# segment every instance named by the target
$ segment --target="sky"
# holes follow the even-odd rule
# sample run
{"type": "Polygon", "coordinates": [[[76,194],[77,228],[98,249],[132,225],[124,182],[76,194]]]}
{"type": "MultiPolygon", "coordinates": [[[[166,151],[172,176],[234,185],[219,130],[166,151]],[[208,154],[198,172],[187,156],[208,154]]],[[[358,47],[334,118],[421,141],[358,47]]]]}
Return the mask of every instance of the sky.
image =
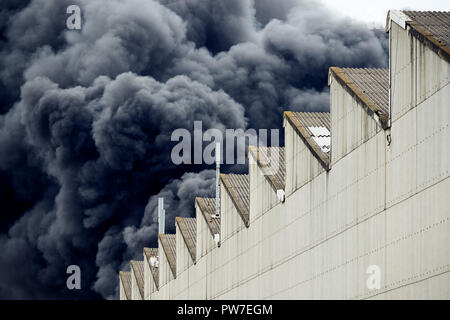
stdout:
{"type": "MultiPolygon", "coordinates": [[[[311,0],[126,0],[1,0],[0,8],[0,299],[118,299],[118,271],[129,269],[129,259],[141,259],[143,247],[156,246],[158,233],[157,218],[157,199],[164,196],[167,232],[174,232],[174,216],[194,216],[194,196],[213,196],[215,172],[209,165],[175,165],[171,160],[171,133],[180,128],[192,133],[194,121],[202,121],[203,129],[282,129],[282,111],[329,111],[328,71],[330,66],[386,68],[388,63],[388,37],[381,28],[388,8],[359,1],[338,5],[350,16],[339,15],[311,0]],[[83,289],[71,291],[66,287],[66,268],[71,265],[80,266],[83,289]],[[83,18],[81,30],[68,30],[66,26],[68,5],[80,5],[83,18]],[[369,20],[380,21],[380,28],[376,29],[359,19],[364,12],[344,9],[358,6],[372,13],[369,20]]],[[[247,167],[223,166],[223,172],[245,172],[247,167]]]]}
{"type": "Polygon", "coordinates": [[[450,11],[450,1],[442,0],[430,0],[426,1],[422,0],[376,0],[371,1],[349,0],[321,0],[326,6],[338,12],[342,15],[348,16],[358,20],[365,21],[370,27],[385,27],[387,13],[389,9],[397,10],[410,9],[408,10],[426,11],[430,10],[439,11],[450,11]]]}

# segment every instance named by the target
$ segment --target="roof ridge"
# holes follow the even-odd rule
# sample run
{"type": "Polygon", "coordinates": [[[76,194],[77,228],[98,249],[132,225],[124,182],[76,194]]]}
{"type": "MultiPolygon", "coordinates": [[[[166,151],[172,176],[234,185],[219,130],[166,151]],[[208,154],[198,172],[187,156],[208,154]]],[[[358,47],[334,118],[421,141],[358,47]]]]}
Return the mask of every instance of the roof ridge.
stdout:
{"type": "Polygon", "coordinates": [[[287,112],[291,112],[293,114],[330,114],[330,112],[320,111],[284,111],[284,113],[287,112]]]}
{"type": "Polygon", "coordinates": [[[144,298],[144,284],[143,265],[144,261],[142,260],[131,260],[130,263],[132,269],[133,269],[136,280],[141,297],[144,298]]]}
{"type": "Polygon", "coordinates": [[[231,173],[229,174],[221,174],[220,177],[226,190],[235,206],[238,212],[246,227],[249,227],[249,198],[250,194],[249,181],[249,174],[235,174],[231,173]],[[239,183],[236,185],[235,177],[244,178],[248,180],[243,183],[239,183]]]}
{"type": "Polygon", "coordinates": [[[197,218],[193,217],[186,217],[176,216],[176,218],[183,220],[189,220],[190,219],[194,220],[197,218]]]}
{"type": "Polygon", "coordinates": [[[196,263],[196,218],[190,217],[179,217],[178,215],[175,219],[176,223],[177,223],[184,241],[187,247],[192,259],[194,263],[196,263]],[[186,223],[189,221],[193,222],[191,220],[195,220],[194,224],[190,223],[186,223]]]}
{"type": "Polygon", "coordinates": [[[383,71],[384,74],[379,73],[378,75],[379,79],[375,78],[374,74],[367,71],[369,69],[358,69],[361,71],[366,71],[365,73],[355,74],[354,69],[335,67],[330,67],[329,74],[334,76],[334,77],[350,95],[352,95],[364,108],[369,115],[373,117],[376,122],[385,130],[389,125],[389,84],[389,69],[376,69],[379,71],[383,71]],[[372,81],[367,80],[372,79],[372,81]]]}
{"type": "Polygon", "coordinates": [[[151,262],[149,261],[151,257],[159,258],[158,255],[158,248],[152,248],[144,247],[144,249],[143,250],[151,271],[152,276],[154,280],[155,284],[156,287],[159,288],[159,281],[158,279],[159,275],[159,271],[158,267],[154,266],[148,262],[151,262]],[[147,255],[147,252],[149,252],[150,256],[147,255]],[[152,250],[155,253],[153,254],[152,255],[152,250]]]}
{"type": "Polygon", "coordinates": [[[123,270],[119,271],[119,276],[122,282],[122,283],[126,297],[129,300],[131,300],[131,272],[127,271],[121,271],[123,270]]]}
{"type": "Polygon", "coordinates": [[[175,234],[159,234],[160,241],[162,245],[163,249],[168,260],[170,268],[173,274],[174,278],[176,278],[176,236],[175,234]],[[175,248],[173,248],[173,243],[170,243],[174,241],[175,241],[175,248]]]}
{"type": "Polygon", "coordinates": [[[148,259],[153,256],[156,256],[157,254],[157,252],[158,248],[148,247],[144,247],[143,250],[146,257],[148,259]],[[154,254],[152,254],[152,251],[156,253],[154,254]],[[147,256],[147,251],[150,254],[148,255],[147,256]]]}
{"type": "Polygon", "coordinates": [[[345,70],[389,70],[389,68],[370,67],[339,67],[340,69],[345,70]]]}
{"type": "MultiPolygon", "coordinates": [[[[285,111],[283,116],[290,124],[303,141],[307,147],[322,166],[326,170],[328,171],[330,167],[330,160],[329,153],[324,152],[321,146],[314,140],[313,135],[310,129],[310,126],[300,120],[304,119],[311,122],[311,124],[325,126],[331,134],[331,112],[323,112],[315,114],[322,116],[321,122],[316,123],[317,119],[309,116],[315,112],[297,112],[285,111]],[[307,115],[309,117],[300,117],[303,115],[307,115]]],[[[318,135],[320,136],[327,137],[324,135],[318,135]]]]}
{"type": "Polygon", "coordinates": [[[400,11],[407,12],[412,12],[429,13],[449,13],[450,15],[450,11],[442,10],[444,11],[436,10],[407,10],[405,9],[400,11]]]}
{"type": "Polygon", "coordinates": [[[211,203],[212,202],[216,203],[215,202],[215,198],[206,198],[196,197],[195,202],[198,206],[207,224],[212,235],[213,238],[215,234],[220,234],[220,223],[221,219],[219,215],[219,217],[215,217],[215,203],[213,207],[211,203]],[[211,207],[207,208],[208,204],[204,202],[207,200],[210,202],[211,207]],[[214,215],[214,218],[211,217],[214,215]]]}
{"type": "Polygon", "coordinates": [[[409,33],[445,60],[450,63],[450,37],[448,36],[450,32],[450,11],[425,11],[403,10],[401,12],[407,16],[410,21],[406,21],[406,23],[410,28],[409,33]]]}
{"type": "Polygon", "coordinates": [[[249,146],[248,149],[249,153],[253,156],[257,164],[261,169],[263,171],[264,175],[276,193],[280,189],[285,190],[285,171],[286,167],[285,160],[285,147],[279,146],[280,147],[270,146],[249,146]],[[277,168],[276,172],[273,172],[272,164],[268,165],[271,161],[266,156],[264,149],[270,150],[271,149],[280,149],[279,160],[281,161],[275,162],[277,168]],[[261,156],[265,157],[264,162],[262,161],[261,156]]]}

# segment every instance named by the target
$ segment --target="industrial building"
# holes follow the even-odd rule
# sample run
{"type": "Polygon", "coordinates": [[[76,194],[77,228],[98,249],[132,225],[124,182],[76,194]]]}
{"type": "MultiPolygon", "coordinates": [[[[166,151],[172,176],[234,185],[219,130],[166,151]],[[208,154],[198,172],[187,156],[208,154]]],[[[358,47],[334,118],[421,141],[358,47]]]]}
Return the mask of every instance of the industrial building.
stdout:
{"type": "Polygon", "coordinates": [[[176,218],[176,234],[159,234],[158,248],[143,248],[142,261],[130,261],[130,272],[120,271],[119,278],[121,299],[397,299],[450,299],[450,129],[450,12],[389,11],[385,30],[389,33],[390,49],[389,69],[362,69],[333,67],[329,69],[330,113],[284,112],[285,147],[279,148],[250,146],[248,151],[249,175],[225,174],[220,175],[220,214],[217,218],[215,198],[194,198],[196,218],[176,218]],[[273,170],[273,161],[277,161],[277,170],[273,170]]]}

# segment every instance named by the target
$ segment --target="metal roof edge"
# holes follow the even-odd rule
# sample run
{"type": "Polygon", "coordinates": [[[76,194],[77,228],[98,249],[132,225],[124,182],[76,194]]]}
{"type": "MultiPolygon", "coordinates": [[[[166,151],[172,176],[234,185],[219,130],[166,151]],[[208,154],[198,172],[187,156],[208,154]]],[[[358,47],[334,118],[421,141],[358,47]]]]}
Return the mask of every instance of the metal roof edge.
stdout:
{"type": "Polygon", "coordinates": [[[208,198],[196,197],[195,200],[195,202],[198,206],[206,223],[207,224],[211,234],[214,239],[214,231],[212,228],[212,227],[207,219],[207,214],[205,209],[198,200],[201,199],[214,199],[212,198],[208,198]]]}
{"type": "MultiPolygon", "coordinates": [[[[155,285],[157,289],[158,291],[159,289],[159,283],[158,278],[157,280],[153,270],[157,268],[153,267],[150,264],[150,271],[152,275],[152,277],[155,283],[155,285]]],[[[148,263],[149,263],[148,259],[150,258],[148,257],[147,256],[145,252],[145,249],[156,249],[156,250],[159,248],[152,248],[144,247],[144,255],[146,256],[147,262],[148,263]]],[[[157,272],[159,272],[159,267],[158,270],[157,272]]]]}
{"type": "Polygon", "coordinates": [[[169,248],[166,248],[166,239],[163,238],[168,234],[159,234],[159,238],[163,248],[163,250],[167,258],[169,265],[170,268],[175,279],[176,277],[176,261],[173,261],[173,259],[172,255],[169,251],[169,248]]]}
{"type": "Polygon", "coordinates": [[[146,249],[150,250],[152,249],[148,247],[144,247],[143,249],[143,253],[147,260],[151,257],[149,257],[147,256],[146,249]]]}
{"type": "MultiPolygon", "coordinates": [[[[333,76],[338,82],[359,104],[363,106],[364,110],[372,117],[377,124],[385,130],[389,127],[389,115],[386,115],[379,110],[355,85],[342,71],[340,67],[329,67],[329,78],[333,76]]],[[[331,84],[330,79],[329,81],[329,85],[331,84]]]]}
{"type": "Polygon", "coordinates": [[[392,20],[401,27],[406,30],[408,25],[410,27],[409,31],[414,37],[427,46],[442,58],[450,63],[450,48],[449,48],[441,43],[431,34],[427,32],[416,22],[404,12],[409,10],[389,10],[387,15],[385,28],[386,32],[390,32],[392,20]]]}
{"type": "Polygon", "coordinates": [[[404,29],[406,30],[407,22],[412,21],[411,18],[406,15],[403,11],[399,10],[389,10],[387,15],[386,22],[386,26],[385,28],[386,32],[389,32],[391,28],[391,22],[393,21],[398,25],[404,29]]]}
{"type": "Polygon", "coordinates": [[[125,271],[120,270],[119,272],[119,276],[120,280],[122,283],[127,300],[131,300],[131,291],[130,293],[131,288],[129,286],[127,291],[127,287],[124,282],[124,277],[126,273],[130,273],[125,271]]]}
{"type": "Polygon", "coordinates": [[[413,21],[409,21],[406,25],[410,26],[409,33],[418,40],[433,51],[440,57],[449,63],[450,63],[450,49],[441,43],[435,38],[430,34],[423,29],[419,24],[413,21]]]}
{"type": "Polygon", "coordinates": [[[142,299],[144,299],[144,280],[142,277],[142,288],[139,284],[138,275],[139,272],[135,269],[134,264],[135,263],[140,261],[136,260],[130,260],[130,265],[133,271],[132,273],[133,273],[136,280],[137,286],[138,284],[138,289],[142,299]]]}
{"type": "Polygon", "coordinates": [[[255,146],[249,146],[248,149],[248,153],[255,159],[258,166],[263,172],[265,176],[275,193],[280,189],[284,190],[284,187],[279,185],[274,175],[267,174],[265,169],[263,165],[261,163],[259,156],[259,148],[255,146]]]}
{"type": "Polygon", "coordinates": [[[294,117],[292,111],[285,111],[283,116],[294,129],[300,137],[311,152],[316,158],[325,170],[328,171],[330,170],[330,162],[329,157],[325,154],[317,143],[311,137],[307,132],[303,125],[301,125],[299,121],[294,117]]]}
{"type": "Polygon", "coordinates": [[[242,220],[247,228],[249,227],[249,219],[244,217],[249,215],[249,213],[246,214],[244,211],[245,211],[242,207],[242,206],[237,203],[237,200],[241,201],[236,193],[235,193],[233,188],[230,182],[229,182],[226,174],[220,174],[220,178],[224,185],[226,190],[229,195],[239,214],[242,220]]]}
{"type": "Polygon", "coordinates": [[[181,221],[186,217],[177,217],[179,216],[175,217],[175,220],[178,225],[182,236],[185,244],[192,259],[195,265],[196,263],[196,256],[195,258],[196,253],[191,251],[189,248],[189,245],[187,241],[187,236],[184,232],[180,225],[180,221],[181,221]]]}

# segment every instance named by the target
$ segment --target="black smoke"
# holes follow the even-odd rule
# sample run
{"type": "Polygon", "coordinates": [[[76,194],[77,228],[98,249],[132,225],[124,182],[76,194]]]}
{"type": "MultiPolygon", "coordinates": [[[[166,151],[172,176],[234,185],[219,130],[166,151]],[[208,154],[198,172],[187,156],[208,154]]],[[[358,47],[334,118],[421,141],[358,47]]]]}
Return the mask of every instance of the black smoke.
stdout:
{"type": "Polygon", "coordinates": [[[327,71],[331,65],[362,67],[385,67],[387,62],[387,41],[384,33],[335,14],[313,1],[291,0],[276,1],[262,0],[159,0],[44,0],[10,1],[0,3],[0,214],[0,298],[54,298],[73,299],[117,297],[117,273],[132,258],[140,258],[142,247],[156,245],[156,209],[158,196],[165,197],[168,229],[173,231],[173,217],[193,215],[194,197],[212,195],[214,191],[214,172],[203,166],[174,166],[171,161],[171,133],[178,128],[193,129],[194,120],[202,120],[204,128],[281,128],[283,110],[328,110],[327,71]],[[80,5],[83,16],[81,32],[66,29],[66,7],[73,4],[80,5]],[[82,291],[69,291],[66,287],[66,267],[72,264],[80,265],[82,272],[82,291]]]}

